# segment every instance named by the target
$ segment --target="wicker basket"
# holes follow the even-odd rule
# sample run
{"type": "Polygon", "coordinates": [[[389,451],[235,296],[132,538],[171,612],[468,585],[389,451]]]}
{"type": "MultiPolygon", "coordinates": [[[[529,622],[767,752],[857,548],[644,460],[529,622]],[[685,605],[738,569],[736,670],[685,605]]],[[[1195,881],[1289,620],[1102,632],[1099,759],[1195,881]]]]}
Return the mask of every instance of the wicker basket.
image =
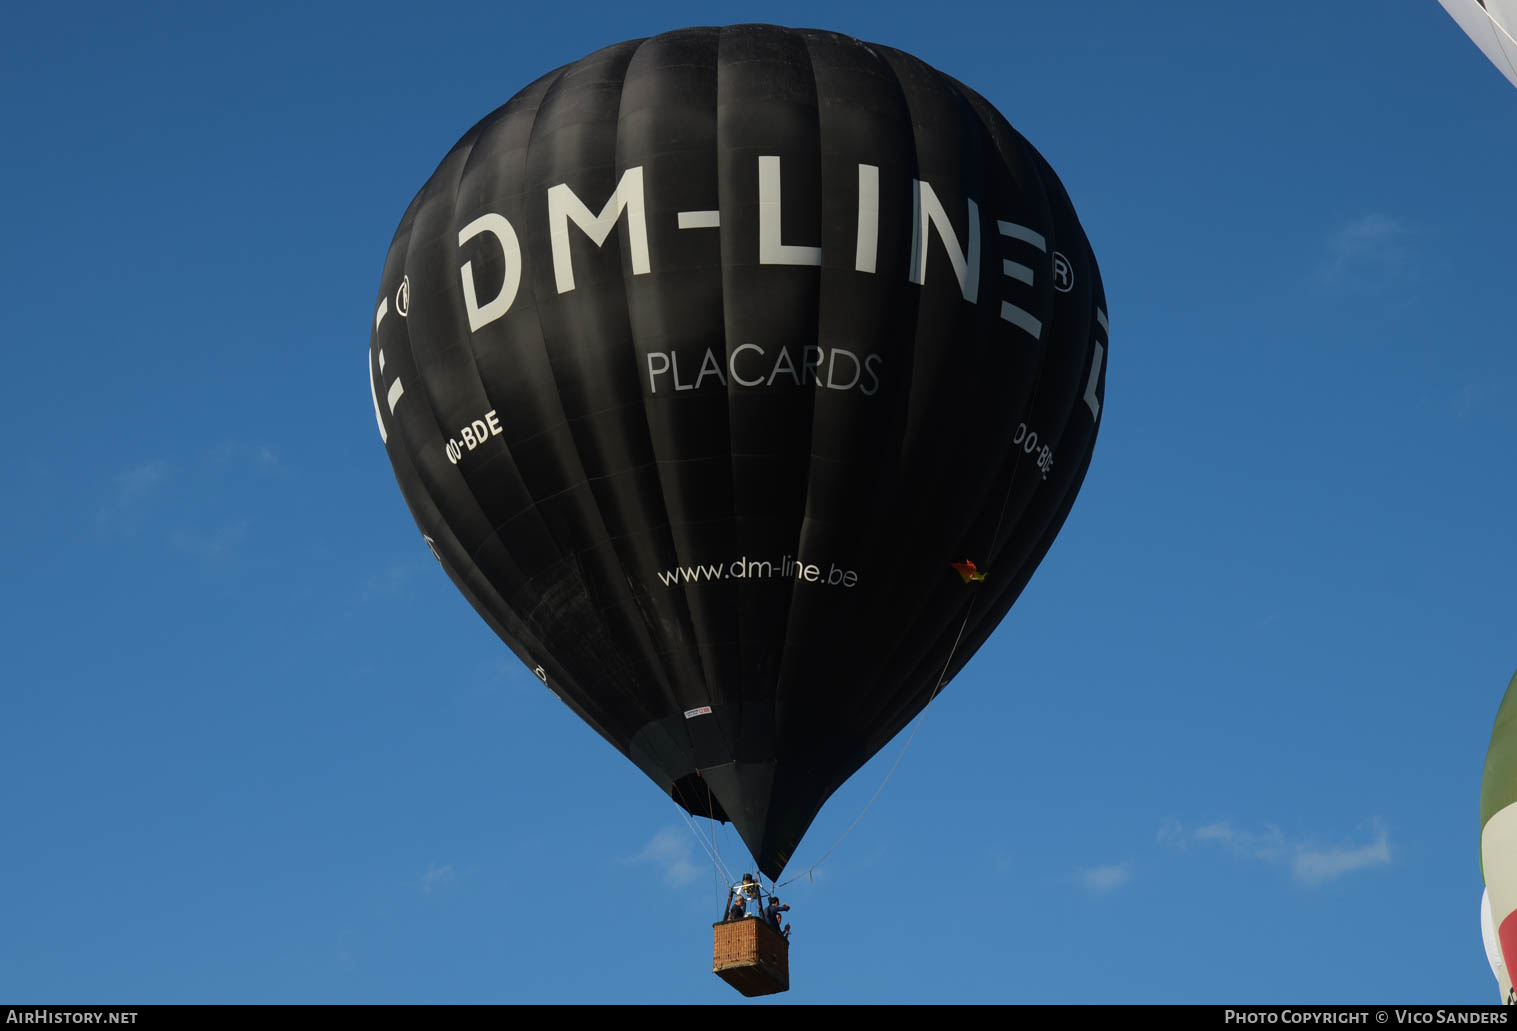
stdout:
{"type": "Polygon", "coordinates": [[[758,917],[746,917],[742,919],[714,923],[713,972],[745,996],[752,997],[787,991],[789,987],[788,968],[788,940],[758,917]]]}

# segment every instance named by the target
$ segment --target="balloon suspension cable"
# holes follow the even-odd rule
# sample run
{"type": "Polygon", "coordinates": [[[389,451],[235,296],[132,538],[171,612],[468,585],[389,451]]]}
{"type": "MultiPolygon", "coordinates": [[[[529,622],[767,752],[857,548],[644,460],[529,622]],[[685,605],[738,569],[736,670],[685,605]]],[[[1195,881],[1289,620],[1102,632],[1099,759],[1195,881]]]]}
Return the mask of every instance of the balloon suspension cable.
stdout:
{"type": "MultiPolygon", "coordinates": [[[[719,842],[719,827],[713,820],[712,840],[715,852],[714,859],[719,872],[726,878],[727,874],[721,860],[719,842]]],[[[706,783],[707,801],[707,813],[713,813],[714,811],[709,783],[706,783]]],[[[703,783],[705,783],[705,777],[701,777],[703,783]]]]}
{"type": "Polygon", "coordinates": [[[915,720],[912,731],[887,773],[863,809],[843,833],[826,852],[800,874],[783,882],[774,884],[775,889],[794,883],[804,877],[810,877],[816,868],[838,848],[876,801],[900,764],[921,727],[931,703],[938,696],[946,682],[949,668],[960,644],[973,607],[973,599],[967,607],[957,635],[932,693],[915,720]]]}
{"type": "MultiPolygon", "coordinates": [[[[718,836],[715,827],[709,841],[693,820],[688,806],[681,804],[680,809],[686,823],[708,857],[719,877],[730,884],[733,879],[730,872],[721,861],[718,836]]],[[[708,805],[707,812],[710,812],[710,794],[708,785],[708,805]]]]}
{"type": "Polygon", "coordinates": [[[731,874],[720,860],[719,851],[714,851],[715,834],[711,837],[713,842],[709,843],[706,837],[695,824],[689,813],[682,810],[682,814],[692,833],[706,853],[718,875],[729,884],[732,880],[731,874]]]}

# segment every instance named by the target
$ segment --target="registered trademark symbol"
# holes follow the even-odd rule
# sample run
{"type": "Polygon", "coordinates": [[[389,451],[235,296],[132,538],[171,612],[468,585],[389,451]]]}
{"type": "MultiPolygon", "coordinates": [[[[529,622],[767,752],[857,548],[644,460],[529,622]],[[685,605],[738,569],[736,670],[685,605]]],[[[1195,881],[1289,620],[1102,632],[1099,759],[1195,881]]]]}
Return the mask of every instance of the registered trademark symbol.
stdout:
{"type": "Polygon", "coordinates": [[[395,297],[395,309],[398,314],[403,317],[407,316],[409,305],[409,277],[405,276],[397,290],[395,297]]]}
{"type": "Polygon", "coordinates": [[[1066,257],[1056,250],[1053,255],[1053,277],[1055,289],[1066,294],[1072,290],[1074,283],[1073,269],[1066,257]]]}

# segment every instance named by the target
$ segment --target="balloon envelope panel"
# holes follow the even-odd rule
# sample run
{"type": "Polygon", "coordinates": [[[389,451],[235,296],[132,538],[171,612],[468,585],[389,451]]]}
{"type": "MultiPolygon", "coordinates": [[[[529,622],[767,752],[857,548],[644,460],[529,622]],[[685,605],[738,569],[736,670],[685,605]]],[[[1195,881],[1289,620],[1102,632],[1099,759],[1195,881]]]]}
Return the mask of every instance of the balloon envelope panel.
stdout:
{"type": "Polygon", "coordinates": [[[385,262],[369,354],[374,410],[401,489],[434,554],[485,621],[558,696],[688,811],[733,821],[765,874],[777,876],[824,800],[917,713],[1004,617],[1063,523],[1090,461],[1104,396],[1107,322],[1100,272],[1067,195],[1045,160],[977,93],[902,52],[826,32],[740,26],[684,30],[612,46],[538,79],[474,127],[448,154],[405,212],[385,262]],[[969,583],[949,565],[967,558],[985,575],[969,583]]]}
{"type": "Polygon", "coordinates": [[[1486,56],[1513,85],[1517,85],[1517,0],[1440,0],[1441,4],[1486,56]]]}
{"type": "Polygon", "coordinates": [[[1512,1002],[1511,992],[1512,988],[1506,969],[1495,927],[1488,888],[1482,893],[1480,918],[1482,938],[1489,966],[1498,983],[1498,990],[1500,1001],[1507,1004],[1512,1002]]]}
{"type": "Polygon", "coordinates": [[[1498,980],[1505,976],[1510,986],[1510,972],[1517,961],[1517,675],[1513,676],[1498,708],[1484,768],[1481,789],[1481,871],[1485,883],[1490,917],[1504,962],[1498,980]]]}

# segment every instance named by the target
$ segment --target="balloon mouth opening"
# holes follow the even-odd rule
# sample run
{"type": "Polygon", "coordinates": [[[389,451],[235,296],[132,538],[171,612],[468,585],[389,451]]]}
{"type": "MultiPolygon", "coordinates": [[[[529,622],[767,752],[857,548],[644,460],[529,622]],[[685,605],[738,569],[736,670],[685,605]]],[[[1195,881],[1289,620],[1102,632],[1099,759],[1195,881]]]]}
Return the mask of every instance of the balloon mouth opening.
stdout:
{"type": "Polygon", "coordinates": [[[696,772],[692,772],[674,782],[670,792],[671,798],[692,815],[704,817],[724,823],[731,822],[720,802],[711,791],[708,783],[696,772]]]}

